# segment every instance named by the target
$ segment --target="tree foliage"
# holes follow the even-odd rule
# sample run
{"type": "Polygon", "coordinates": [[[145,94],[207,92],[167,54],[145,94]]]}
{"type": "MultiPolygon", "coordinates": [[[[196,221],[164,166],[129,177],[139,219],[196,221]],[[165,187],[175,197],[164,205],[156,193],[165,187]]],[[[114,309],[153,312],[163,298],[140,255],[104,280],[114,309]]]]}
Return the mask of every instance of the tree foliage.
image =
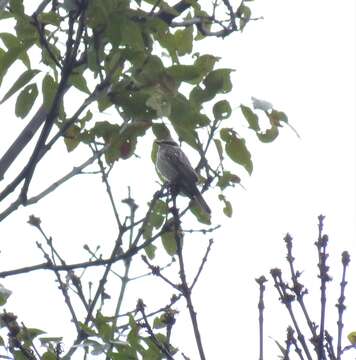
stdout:
{"type": "MultiPolygon", "coordinates": [[[[246,138],[241,137],[232,115],[234,106],[229,103],[227,95],[232,89],[231,73],[235,70],[220,67],[217,54],[199,53],[194,49],[199,42],[216,40],[243,30],[252,18],[247,0],[236,5],[227,0],[209,2],[194,0],[182,0],[173,5],[161,0],[74,0],[25,2],[21,0],[4,1],[0,15],[1,21],[13,25],[13,31],[0,33],[0,82],[12,84],[3,93],[1,104],[16,96],[14,114],[27,122],[24,129],[0,160],[0,179],[4,178],[7,171],[35,133],[39,132],[33,151],[23,169],[0,190],[0,201],[5,205],[0,215],[1,221],[19,207],[35,203],[95,162],[103,179],[118,227],[111,253],[99,258],[88,248],[89,260],[76,264],[68,264],[55,249],[51,238],[45,234],[39,218],[32,216],[28,222],[40,231],[45,245],[37,244],[46,261],[31,268],[3,271],[0,276],[4,277],[45,268],[52,271],[71,314],[77,335],[70,350],[63,356],[57,338],[40,338],[47,348],[45,353],[38,353],[32,341],[42,333],[19,325],[14,314],[4,313],[2,323],[9,330],[10,350],[15,358],[69,359],[82,345],[85,352],[104,355],[107,359],[171,359],[178,350],[169,340],[175,320],[174,304],[184,298],[187,304],[200,357],[205,358],[191,293],[200,275],[211,247],[210,242],[192,283],[187,282],[184,265],[182,220],[189,209],[202,224],[211,225],[211,219],[192,204],[180,211],[173,200],[173,208],[167,204],[168,193],[165,185],[153,195],[143,218],[137,218],[137,206],[145,207],[129,194],[123,201],[129,208],[128,215],[119,213],[113,198],[109,178],[110,169],[137,154],[137,145],[142,137],[152,133],[158,140],[170,134],[199,155],[197,170],[200,174],[203,191],[216,187],[220,190],[217,199],[223,204],[223,214],[232,217],[233,206],[227,198],[226,189],[240,183],[239,170],[252,174],[253,162],[246,138]],[[141,252],[146,252],[143,260],[154,274],[171,286],[173,293],[170,304],[148,314],[142,299],[127,317],[127,322],[118,326],[118,319],[132,261],[141,252]],[[64,141],[69,153],[79,146],[89,146],[93,153],[90,158],[37,195],[30,195],[31,181],[39,163],[57,141],[64,141]],[[112,276],[113,266],[123,263],[125,275],[121,277],[121,288],[114,314],[106,315],[103,305],[108,298],[104,288],[112,276]],[[160,237],[166,253],[178,258],[179,280],[173,281],[162,275],[162,265],[152,265],[160,237]],[[91,299],[83,292],[82,281],[75,270],[91,267],[103,268],[103,274],[91,299]],[[71,300],[73,293],[79,298],[86,311],[85,318],[79,319],[71,300]],[[96,121],[94,113],[110,110],[117,115],[108,121],[96,121]],[[15,77],[12,69],[22,66],[22,73],[15,77]],[[67,102],[74,97],[79,98],[74,107],[67,102]],[[7,203],[9,195],[17,197],[13,203],[7,203]]],[[[253,136],[263,142],[271,142],[278,136],[280,127],[288,122],[286,115],[265,101],[254,99],[252,104],[241,105],[241,113],[253,136]]],[[[151,154],[154,162],[157,149],[153,144],[151,154]]],[[[213,231],[215,227],[202,229],[202,234],[213,231]]]]}

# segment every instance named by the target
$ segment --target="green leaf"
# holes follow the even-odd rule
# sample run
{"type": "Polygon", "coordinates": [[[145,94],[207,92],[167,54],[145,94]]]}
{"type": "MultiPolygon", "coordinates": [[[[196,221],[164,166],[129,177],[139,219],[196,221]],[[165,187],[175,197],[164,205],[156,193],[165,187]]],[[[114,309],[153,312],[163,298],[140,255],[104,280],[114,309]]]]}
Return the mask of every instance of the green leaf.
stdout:
{"type": "Polygon", "coordinates": [[[200,81],[201,73],[200,69],[194,65],[174,65],[167,69],[168,74],[178,81],[183,81],[191,83],[196,83],[200,81]]]}
{"type": "Polygon", "coordinates": [[[153,92],[146,102],[146,105],[156,111],[157,115],[157,117],[161,118],[162,117],[167,117],[170,115],[171,111],[171,105],[167,98],[162,94],[159,92],[153,92]]]}
{"type": "Polygon", "coordinates": [[[204,80],[205,87],[206,86],[209,90],[209,92],[213,92],[214,94],[221,93],[225,94],[226,93],[230,92],[232,88],[232,84],[230,79],[230,75],[233,70],[231,69],[218,69],[210,72],[204,80]]]}
{"type": "Polygon", "coordinates": [[[241,110],[251,129],[257,132],[258,131],[260,131],[259,123],[257,114],[256,114],[248,107],[244,105],[241,105],[241,110]]]}
{"type": "Polygon", "coordinates": [[[37,74],[41,71],[38,70],[26,70],[15,82],[2,99],[0,103],[3,103],[24,86],[37,74]]]}
{"type": "Polygon", "coordinates": [[[55,26],[59,26],[61,22],[61,20],[60,16],[56,13],[52,11],[50,12],[48,12],[39,14],[38,19],[41,23],[46,24],[54,25],[55,26]]]}
{"type": "Polygon", "coordinates": [[[226,100],[221,100],[214,104],[213,108],[213,112],[215,120],[223,120],[229,118],[231,114],[232,110],[230,105],[228,101],[226,100]]]}
{"type": "Polygon", "coordinates": [[[97,334],[97,332],[93,330],[90,326],[85,324],[81,322],[79,322],[79,326],[84,332],[88,337],[91,336],[96,336],[97,334]]]}
{"type": "Polygon", "coordinates": [[[17,98],[16,104],[15,107],[15,115],[21,118],[25,118],[31,109],[38,95],[38,92],[37,85],[33,83],[33,84],[28,85],[22,90],[17,98]]]}
{"type": "Polygon", "coordinates": [[[8,11],[4,10],[0,10],[0,20],[2,20],[12,18],[14,17],[14,14],[8,11]]]}
{"type": "Polygon", "coordinates": [[[223,190],[227,187],[229,186],[233,186],[240,183],[240,179],[237,175],[233,174],[229,171],[223,171],[223,172],[222,176],[219,176],[218,182],[217,184],[220,189],[223,190]]]}
{"type": "Polygon", "coordinates": [[[69,78],[68,82],[79,90],[87,94],[89,94],[91,93],[87,85],[87,82],[83,74],[79,73],[73,73],[69,78]]]}
{"type": "Polygon", "coordinates": [[[221,59],[218,57],[212,56],[214,55],[204,54],[206,55],[199,56],[196,60],[194,64],[197,68],[198,67],[202,75],[206,75],[213,70],[215,63],[221,59]]]}
{"type": "Polygon", "coordinates": [[[193,43],[193,26],[189,26],[182,30],[177,30],[174,34],[174,38],[177,51],[178,55],[181,56],[192,53],[193,43]]]}
{"type": "Polygon", "coordinates": [[[271,128],[266,130],[265,132],[261,132],[257,133],[257,135],[260,141],[264,143],[268,143],[271,142],[276,139],[279,133],[278,127],[276,126],[272,126],[271,128]]]}
{"type": "Polygon", "coordinates": [[[232,214],[232,207],[231,203],[227,200],[223,194],[219,194],[218,199],[219,197],[219,200],[223,201],[225,206],[224,205],[223,211],[226,216],[231,218],[232,214]]]}
{"type": "Polygon", "coordinates": [[[243,4],[242,2],[238,9],[237,15],[240,20],[239,22],[240,24],[240,31],[242,32],[246,25],[249,21],[251,16],[251,9],[243,4]]]}
{"type": "Polygon", "coordinates": [[[23,0],[10,0],[9,4],[10,6],[11,11],[17,15],[21,15],[24,14],[24,9],[23,0]]]}
{"type": "MultiPolygon", "coordinates": [[[[23,46],[23,42],[19,41],[17,37],[10,33],[0,33],[0,39],[1,39],[8,50],[8,51],[19,48],[20,50],[23,46]]],[[[30,60],[26,52],[27,51],[23,52],[22,52],[18,55],[18,59],[22,61],[27,68],[31,67],[30,66],[30,60]]]]}
{"type": "Polygon", "coordinates": [[[155,245],[151,244],[150,244],[146,246],[145,245],[144,251],[145,249],[146,254],[150,260],[154,259],[155,255],[155,252],[157,248],[155,245]]]}
{"type": "Polygon", "coordinates": [[[180,139],[186,142],[194,148],[197,148],[197,134],[195,129],[200,127],[205,124],[209,123],[208,118],[204,115],[200,114],[194,103],[187,100],[182,94],[178,94],[178,95],[171,99],[171,103],[172,109],[171,114],[169,118],[174,128],[180,139]]]}
{"type": "Polygon", "coordinates": [[[49,111],[51,108],[57,89],[57,84],[53,78],[48,74],[44,77],[42,84],[43,104],[46,110],[49,111]]]}
{"type": "Polygon", "coordinates": [[[98,311],[95,320],[94,318],[94,322],[97,328],[99,334],[102,339],[106,342],[110,340],[112,335],[111,326],[108,324],[110,320],[109,319],[105,317],[98,311]]]}
{"type": "Polygon", "coordinates": [[[59,343],[63,341],[63,337],[42,337],[38,339],[40,342],[41,346],[45,346],[49,344],[55,344],[59,343]]]}
{"type": "Polygon", "coordinates": [[[16,350],[11,354],[14,356],[14,360],[28,360],[28,357],[24,355],[22,351],[18,350],[16,350]]]}
{"type": "Polygon", "coordinates": [[[168,314],[164,313],[162,315],[155,317],[153,323],[153,327],[154,329],[158,329],[165,328],[167,325],[166,318],[167,320],[167,315],[168,314]]]}
{"type": "Polygon", "coordinates": [[[233,129],[223,128],[220,132],[221,138],[225,143],[225,150],[227,154],[232,160],[241,165],[246,169],[249,174],[251,174],[253,169],[253,165],[251,159],[251,155],[246,146],[244,139],[237,137],[233,129]]]}
{"type": "Polygon", "coordinates": [[[74,150],[78,145],[80,142],[80,129],[78,126],[74,125],[67,130],[64,136],[64,141],[67,148],[67,151],[70,152],[74,150]]]}
{"type": "Polygon", "coordinates": [[[7,71],[14,62],[19,59],[23,61],[25,65],[25,66],[29,67],[30,64],[29,59],[26,52],[30,46],[34,43],[20,43],[20,45],[9,48],[7,52],[0,57],[0,81],[2,80],[7,71]]]}
{"type": "Polygon", "coordinates": [[[352,345],[356,345],[356,331],[352,331],[354,332],[350,332],[347,336],[348,339],[352,345]]]}
{"type": "Polygon", "coordinates": [[[32,328],[23,328],[21,331],[20,336],[21,340],[26,341],[24,342],[29,342],[31,343],[36,337],[45,333],[46,332],[40,329],[32,328]]]}
{"type": "Polygon", "coordinates": [[[29,16],[25,15],[25,16],[16,17],[17,22],[16,23],[15,27],[17,38],[22,41],[23,44],[28,44],[33,45],[39,38],[38,32],[34,25],[33,24],[33,20],[31,16],[29,16]]]}
{"type": "Polygon", "coordinates": [[[163,223],[168,210],[167,205],[166,203],[161,200],[157,200],[152,210],[149,215],[147,223],[145,227],[143,235],[145,239],[147,239],[151,237],[153,228],[154,228],[158,229],[163,223]]]}
{"type": "Polygon", "coordinates": [[[233,70],[231,69],[218,69],[210,72],[205,78],[203,82],[205,88],[199,85],[193,88],[189,95],[190,102],[194,103],[199,105],[214,98],[217,94],[222,93],[224,94],[232,90],[232,84],[230,79],[230,75],[233,70]]]}
{"type": "Polygon", "coordinates": [[[176,254],[177,252],[177,245],[175,237],[175,233],[173,231],[170,231],[163,233],[161,236],[162,243],[164,248],[168,255],[172,256],[176,254]]]}
{"type": "Polygon", "coordinates": [[[12,293],[11,291],[6,288],[2,285],[0,283],[0,306],[4,305],[7,301],[7,300],[10,296],[12,293]]]}
{"type": "Polygon", "coordinates": [[[140,50],[144,49],[144,44],[143,40],[140,26],[136,22],[131,20],[127,17],[119,17],[121,18],[117,21],[120,21],[121,29],[122,35],[123,33],[122,39],[123,43],[131,48],[140,50]]]}
{"type": "Polygon", "coordinates": [[[17,38],[16,36],[10,33],[0,33],[0,38],[3,42],[7,49],[9,49],[20,46],[21,44],[21,43],[17,38]]]}
{"type": "Polygon", "coordinates": [[[41,360],[56,360],[58,359],[57,355],[53,352],[51,351],[47,351],[42,355],[41,360]]]}
{"type": "Polygon", "coordinates": [[[137,353],[131,346],[124,344],[120,344],[115,346],[117,348],[118,352],[116,353],[113,352],[109,353],[109,358],[112,360],[138,360],[137,353]]]}
{"type": "Polygon", "coordinates": [[[92,112],[89,109],[84,116],[79,120],[80,127],[82,130],[85,126],[85,124],[91,120],[93,116],[92,112]]]}
{"type": "Polygon", "coordinates": [[[224,160],[223,159],[223,149],[220,139],[214,139],[214,141],[216,148],[217,149],[220,161],[224,160]]]}
{"type": "Polygon", "coordinates": [[[274,109],[269,113],[267,113],[267,115],[269,119],[272,126],[280,126],[280,122],[283,122],[288,123],[288,119],[285,113],[280,111],[274,110],[274,109]]]}
{"type": "Polygon", "coordinates": [[[191,203],[190,210],[200,223],[208,225],[211,225],[211,216],[207,213],[199,206],[193,201],[191,203]]]}
{"type": "Polygon", "coordinates": [[[216,61],[219,59],[211,55],[204,55],[198,57],[195,61],[193,65],[185,65],[177,64],[179,65],[174,65],[167,69],[167,72],[178,81],[184,81],[193,84],[198,84],[213,68],[216,61]]]}
{"type": "Polygon", "coordinates": [[[127,336],[127,340],[133,349],[140,352],[144,350],[141,344],[140,343],[141,338],[139,335],[139,327],[138,325],[132,316],[131,314],[129,317],[129,322],[131,329],[128,335],[127,336]]]}
{"type": "MultiPolygon", "coordinates": [[[[150,86],[153,84],[155,84],[160,77],[164,71],[164,66],[161,59],[157,56],[153,55],[150,55],[146,60],[142,68],[139,73],[136,77],[137,81],[143,85],[147,85],[150,86]]],[[[122,91],[122,89],[119,90],[122,91]]]]}

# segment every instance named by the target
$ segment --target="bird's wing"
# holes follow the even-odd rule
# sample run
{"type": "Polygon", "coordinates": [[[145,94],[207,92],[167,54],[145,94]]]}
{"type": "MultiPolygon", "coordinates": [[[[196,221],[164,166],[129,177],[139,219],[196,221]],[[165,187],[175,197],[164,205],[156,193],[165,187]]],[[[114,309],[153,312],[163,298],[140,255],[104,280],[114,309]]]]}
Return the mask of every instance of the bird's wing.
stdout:
{"type": "Polygon", "coordinates": [[[170,159],[172,165],[173,163],[178,174],[178,178],[180,175],[186,179],[186,180],[191,181],[195,183],[197,182],[198,178],[197,174],[191,165],[188,159],[185,154],[180,150],[182,149],[177,148],[172,151],[168,152],[167,155],[170,159]]]}

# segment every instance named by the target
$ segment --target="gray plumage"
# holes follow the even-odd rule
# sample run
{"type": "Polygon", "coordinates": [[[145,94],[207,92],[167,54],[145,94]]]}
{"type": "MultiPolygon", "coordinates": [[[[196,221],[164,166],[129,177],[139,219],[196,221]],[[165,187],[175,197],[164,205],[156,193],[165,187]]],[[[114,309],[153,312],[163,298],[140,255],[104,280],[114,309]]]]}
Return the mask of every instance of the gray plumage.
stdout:
{"type": "Polygon", "coordinates": [[[197,174],[191,165],[187,157],[180,148],[177,143],[170,139],[166,140],[156,140],[156,142],[159,146],[157,155],[156,166],[159,172],[165,179],[178,188],[178,190],[187,196],[191,199],[195,200],[202,209],[209,214],[212,212],[203,198],[196,184],[198,180],[198,176],[197,174]]]}

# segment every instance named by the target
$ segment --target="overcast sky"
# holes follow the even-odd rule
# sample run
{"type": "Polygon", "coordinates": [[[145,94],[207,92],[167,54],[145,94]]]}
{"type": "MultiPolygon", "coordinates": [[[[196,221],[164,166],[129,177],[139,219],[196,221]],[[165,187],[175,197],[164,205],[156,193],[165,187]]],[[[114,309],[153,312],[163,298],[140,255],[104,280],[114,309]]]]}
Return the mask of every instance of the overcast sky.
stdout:
{"type": "MultiPolygon", "coordinates": [[[[253,7],[255,16],[264,16],[263,20],[251,22],[242,34],[206,44],[206,51],[222,58],[220,65],[236,69],[233,75],[234,89],[229,99],[234,111],[232,116],[238,126],[244,127],[245,135],[249,133],[238,108],[240,103],[249,104],[251,96],[269,101],[279,110],[286,112],[290,122],[298,131],[300,138],[289,128],[282,129],[279,139],[271,144],[260,144],[251,133],[246,139],[253,155],[254,171],[250,178],[239,168],[246,191],[239,187],[228,193],[234,204],[234,214],[231,220],[218,217],[218,222],[224,222],[224,228],[214,236],[215,244],[207,266],[194,295],[208,359],[258,358],[257,311],[258,294],[254,279],[263,274],[268,275],[270,267],[283,267],[285,254],[283,238],[287,231],[295,237],[295,251],[300,270],[305,270],[305,279],[309,281],[316,272],[316,251],[313,245],[317,234],[317,216],[321,213],[326,215],[326,231],[330,236],[331,270],[336,280],[328,286],[338,286],[340,253],[345,249],[350,250],[352,261],[349,274],[356,272],[356,242],[355,219],[356,213],[355,170],[355,5],[353,1],[324,1],[257,0],[253,7]]],[[[101,237],[111,238],[114,228],[111,216],[102,215],[100,226],[89,227],[99,213],[105,214],[99,195],[95,195],[93,187],[100,186],[98,181],[88,180],[85,190],[81,189],[83,179],[79,178],[35,207],[19,211],[1,224],[1,237],[5,245],[10,240],[14,248],[1,248],[3,257],[0,261],[10,269],[26,261],[28,265],[42,261],[40,254],[34,255],[34,241],[39,239],[38,234],[25,223],[29,214],[40,216],[50,234],[78,260],[83,236],[89,242],[98,243],[101,237]],[[86,206],[92,210],[82,209],[76,203],[86,206]],[[95,203],[96,212],[89,207],[95,203]],[[83,222],[87,223],[87,229],[83,229],[83,222]]],[[[36,282],[48,281],[49,289],[34,287],[31,298],[23,285],[28,276],[1,281],[5,286],[15,291],[7,311],[15,311],[31,326],[56,329],[53,323],[47,326],[48,317],[39,320],[38,309],[47,304],[41,293],[54,292],[52,307],[57,306],[54,282],[46,275],[38,275],[36,282]],[[28,307],[23,308],[24,298],[28,301],[28,307]]],[[[277,298],[270,280],[267,294],[266,335],[284,341],[284,309],[276,305],[277,298]]],[[[345,317],[345,333],[356,330],[356,288],[355,275],[348,278],[354,284],[346,291],[350,314],[345,317]]],[[[4,118],[0,123],[0,134],[11,134],[0,140],[1,154],[23,124],[18,118],[4,118]]],[[[177,342],[181,343],[184,334],[182,349],[193,359],[197,358],[192,339],[183,320],[178,320],[177,342]]],[[[45,170],[55,165],[60,175],[63,171],[61,162],[52,158],[44,161],[40,168],[47,177],[38,179],[38,190],[53,176],[45,170]]],[[[139,192],[139,181],[144,175],[156,177],[152,164],[141,164],[138,172],[132,180],[134,191],[139,192]]],[[[278,351],[271,338],[266,338],[268,355],[274,359],[278,351]]],[[[330,298],[331,311],[336,314],[334,305],[338,293],[334,292],[330,298]]],[[[318,285],[314,282],[315,301],[310,300],[317,310],[318,297],[318,285]]],[[[191,248],[193,257],[202,245],[198,240],[191,248]]],[[[149,289],[143,298],[148,302],[152,301],[149,289]]],[[[122,173],[117,172],[118,184],[123,184],[122,173]]],[[[129,294],[133,299],[141,293],[136,290],[129,294]]],[[[141,196],[151,197],[149,191],[141,196]]],[[[207,196],[209,204],[214,199],[207,196]]]]}

